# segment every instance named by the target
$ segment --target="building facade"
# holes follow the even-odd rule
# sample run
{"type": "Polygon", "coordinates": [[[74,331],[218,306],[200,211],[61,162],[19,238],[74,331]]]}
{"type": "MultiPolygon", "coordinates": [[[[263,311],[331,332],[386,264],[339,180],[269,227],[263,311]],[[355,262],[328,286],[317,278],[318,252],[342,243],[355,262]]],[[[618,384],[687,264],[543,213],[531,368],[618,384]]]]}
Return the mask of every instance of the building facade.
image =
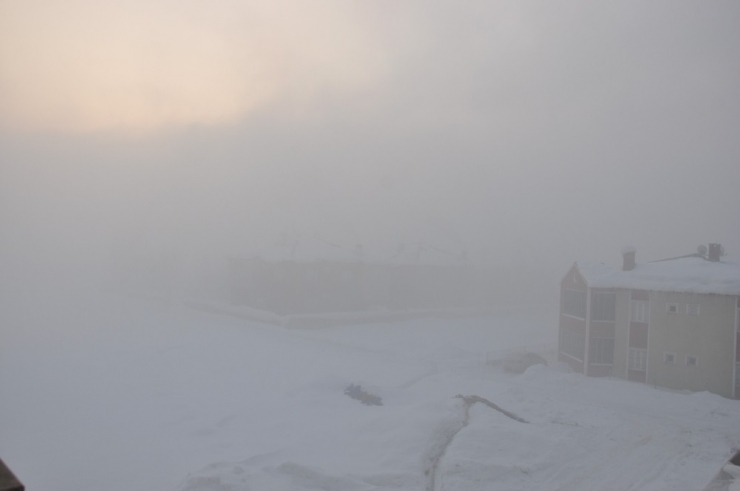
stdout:
{"type": "Polygon", "coordinates": [[[323,243],[301,248],[302,243],[290,248],[274,248],[266,253],[246,258],[230,258],[229,265],[231,301],[232,305],[243,305],[284,315],[291,314],[329,313],[389,310],[457,309],[490,304],[491,299],[475,295],[482,290],[482,281],[490,275],[488,270],[472,266],[463,255],[444,254],[434,257],[432,248],[408,247],[380,257],[369,256],[361,247],[350,249],[323,243]]]}
{"type": "Polygon", "coordinates": [[[559,327],[559,359],[577,371],[592,376],[611,376],[677,390],[708,391],[727,397],[740,398],[740,264],[720,259],[719,253],[712,255],[712,243],[709,255],[696,254],[643,264],[636,264],[634,250],[625,250],[622,270],[614,270],[602,264],[575,263],[561,282],[561,304],[559,327]]]}

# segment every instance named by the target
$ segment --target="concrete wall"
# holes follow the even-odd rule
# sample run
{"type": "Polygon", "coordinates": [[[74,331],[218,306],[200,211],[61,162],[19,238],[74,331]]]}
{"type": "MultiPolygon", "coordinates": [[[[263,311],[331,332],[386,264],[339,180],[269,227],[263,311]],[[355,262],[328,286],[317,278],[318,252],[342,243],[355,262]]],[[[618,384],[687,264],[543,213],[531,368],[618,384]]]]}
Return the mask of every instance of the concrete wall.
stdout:
{"type": "Polygon", "coordinates": [[[648,336],[648,356],[647,383],[674,389],[686,389],[694,391],[710,391],[726,397],[732,397],[732,387],[734,363],[734,326],[736,297],[721,295],[696,294],[669,292],[650,292],[650,320],[648,336]],[[698,304],[700,309],[699,316],[686,315],[686,303],[698,304]],[[698,366],[686,366],[686,355],[692,355],[698,357],[698,366]],[[666,363],[664,360],[664,353],[675,353],[675,363],[666,363]],[[667,307],[669,303],[678,304],[678,313],[667,313],[667,307]]]}

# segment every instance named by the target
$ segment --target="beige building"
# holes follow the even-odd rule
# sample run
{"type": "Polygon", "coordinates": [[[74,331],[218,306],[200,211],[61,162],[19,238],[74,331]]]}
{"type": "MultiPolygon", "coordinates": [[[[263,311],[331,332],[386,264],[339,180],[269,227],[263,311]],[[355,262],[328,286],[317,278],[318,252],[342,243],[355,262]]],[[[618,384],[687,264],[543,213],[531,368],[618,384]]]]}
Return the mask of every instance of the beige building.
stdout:
{"type": "Polygon", "coordinates": [[[710,244],[709,249],[704,248],[696,254],[642,264],[636,264],[634,249],[623,250],[623,269],[616,270],[603,264],[575,263],[561,281],[561,303],[559,327],[559,359],[581,373],[593,376],[612,376],[678,390],[709,391],[727,397],[740,398],[740,263],[723,260],[720,244],[710,244]]]}

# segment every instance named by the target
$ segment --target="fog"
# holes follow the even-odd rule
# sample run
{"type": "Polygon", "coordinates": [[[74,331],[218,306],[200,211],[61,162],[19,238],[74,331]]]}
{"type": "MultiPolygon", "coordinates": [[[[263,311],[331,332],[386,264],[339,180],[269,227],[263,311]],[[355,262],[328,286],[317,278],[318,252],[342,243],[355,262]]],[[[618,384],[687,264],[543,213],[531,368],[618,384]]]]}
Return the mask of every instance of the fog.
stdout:
{"type": "Polygon", "coordinates": [[[288,240],[318,241],[387,258],[404,243],[465,257],[469,267],[487,271],[490,292],[476,296],[478,305],[538,305],[558,303],[560,280],[576,260],[621,265],[621,247],[635,245],[638,263],[693,253],[700,244],[722,243],[728,259],[740,258],[740,5],[733,2],[643,1],[611,2],[568,1],[392,2],[196,1],[65,2],[0,0],[0,268],[7,332],[15,331],[24,308],[77,287],[227,301],[229,293],[229,259],[261,256],[288,240]]]}
{"type": "MultiPolygon", "coordinates": [[[[480,260],[540,276],[551,285],[574,260],[619,260],[619,248],[633,243],[646,261],[690,252],[706,241],[721,242],[730,255],[740,247],[740,203],[737,129],[739,124],[737,7],[726,3],[706,8],[687,3],[659,2],[596,6],[584,1],[557,7],[535,2],[476,3],[464,8],[448,3],[395,5],[387,1],[337,9],[331,2],[307,11],[285,3],[276,13],[259,2],[242,7],[227,27],[217,23],[234,7],[225,1],[208,7],[192,2],[175,8],[163,1],[155,10],[190,22],[153,24],[158,18],[133,1],[127,31],[113,26],[97,49],[114,43],[123,53],[100,54],[122,71],[136,71],[139,79],[117,86],[117,71],[105,72],[111,80],[90,79],[104,68],[64,64],[69,57],[84,65],[98,60],[86,52],[112,19],[105,6],[75,1],[52,21],[48,2],[3,2],[3,40],[0,101],[4,126],[1,137],[3,257],[39,248],[62,259],[66,256],[115,256],[117,246],[167,247],[216,256],[259,248],[284,232],[338,235],[347,243],[419,241],[461,244],[480,260]],[[168,88],[191,80],[190,70],[218,79],[181,96],[217,106],[211,98],[229,94],[217,81],[245,86],[256,81],[270,85],[273,94],[258,104],[225,103],[240,114],[218,117],[193,109],[180,121],[154,116],[155,122],[130,121],[119,114],[128,97],[158,89],[145,100],[152,106],[181,103],[166,96],[168,88]],[[221,74],[177,36],[187,37],[188,29],[219,36],[223,50],[256,52],[265,60],[277,49],[282,63],[267,78],[221,74]],[[162,59],[140,60],[138,45],[125,49],[130,41],[170,44],[162,59]],[[74,97],[93,90],[110,99],[98,103],[98,113],[74,97]],[[248,32],[252,21],[271,36],[245,40],[229,37],[233,31],[248,32]],[[67,18],[88,25],[73,42],[67,36],[67,18]],[[156,61],[173,69],[165,74],[145,71],[156,61]],[[347,58],[366,70],[349,77],[347,58]],[[45,35],[35,46],[28,41],[38,31],[45,35]],[[312,56],[304,54],[307,42],[317,45],[312,56]],[[58,66],[47,50],[54,43],[58,66]],[[305,71],[313,74],[300,89],[305,71]],[[292,36],[280,34],[296,25],[292,36]]],[[[228,60],[235,71],[250,61],[228,60]]]]}

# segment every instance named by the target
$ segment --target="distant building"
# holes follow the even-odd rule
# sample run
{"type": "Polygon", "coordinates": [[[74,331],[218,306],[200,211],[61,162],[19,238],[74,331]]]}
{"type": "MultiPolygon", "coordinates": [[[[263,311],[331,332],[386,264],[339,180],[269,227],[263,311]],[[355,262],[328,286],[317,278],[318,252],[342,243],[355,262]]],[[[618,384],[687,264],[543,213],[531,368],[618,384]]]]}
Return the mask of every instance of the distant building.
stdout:
{"type": "Polygon", "coordinates": [[[360,246],[348,248],[317,239],[303,239],[277,245],[251,257],[230,258],[231,302],[235,305],[244,305],[281,314],[295,314],[363,311],[382,309],[399,310],[467,307],[482,300],[479,286],[482,276],[479,269],[471,268],[464,253],[455,254],[422,244],[407,244],[385,254],[371,255],[360,246]]]}
{"type": "Polygon", "coordinates": [[[561,281],[561,304],[559,326],[559,359],[577,371],[592,376],[612,376],[672,389],[712,392],[727,397],[740,398],[740,264],[722,259],[722,247],[718,244],[710,244],[708,250],[702,246],[699,253],[645,264],[636,264],[634,248],[623,249],[623,268],[617,271],[602,264],[575,263],[561,281]]]}

